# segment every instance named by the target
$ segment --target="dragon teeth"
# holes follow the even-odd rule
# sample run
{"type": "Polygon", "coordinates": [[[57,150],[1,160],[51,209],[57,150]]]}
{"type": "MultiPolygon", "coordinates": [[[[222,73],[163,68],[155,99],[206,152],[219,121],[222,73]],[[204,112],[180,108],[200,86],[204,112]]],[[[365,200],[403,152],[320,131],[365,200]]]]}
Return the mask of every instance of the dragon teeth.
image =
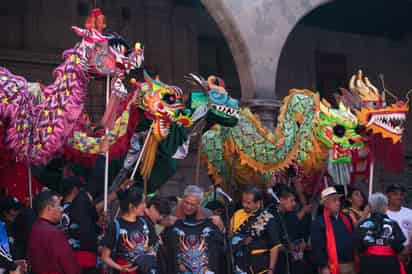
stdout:
{"type": "Polygon", "coordinates": [[[390,114],[379,114],[372,116],[372,118],[367,125],[368,126],[374,123],[379,126],[393,133],[398,134],[402,134],[404,130],[403,125],[404,122],[406,118],[406,114],[404,113],[392,113],[390,114]]]}
{"type": "Polygon", "coordinates": [[[228,115],[232,116],[236,116],[236,118],[239,114],[239,110],[226,106],[219,105],[213,104],[212,103],[212,107],[217,110],[223,112],[228,115]]]}

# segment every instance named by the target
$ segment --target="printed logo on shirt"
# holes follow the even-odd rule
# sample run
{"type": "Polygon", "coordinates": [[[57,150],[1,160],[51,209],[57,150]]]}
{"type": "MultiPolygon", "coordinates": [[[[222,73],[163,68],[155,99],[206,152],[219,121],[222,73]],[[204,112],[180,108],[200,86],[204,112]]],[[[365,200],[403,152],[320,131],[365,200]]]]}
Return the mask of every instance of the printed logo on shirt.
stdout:
{"type": "Polygon", "coordinates": [[[142,255],[151,255],[155,256],[156,254],[149,246],[149,238],[147,234],[136,230],[130,233],[124,229],[120,229],[119,234],[120,232],[121,245],[124,250],[124,256],[131,261],[133,261],[142,255]]]}
{"type": "Polygon", "coordinates": [[[402,228],[403,228],[408,231],[411,232],[412,232],[412,223],[411,221],[407,219],[403,219],[401,223],[402,228]]]}

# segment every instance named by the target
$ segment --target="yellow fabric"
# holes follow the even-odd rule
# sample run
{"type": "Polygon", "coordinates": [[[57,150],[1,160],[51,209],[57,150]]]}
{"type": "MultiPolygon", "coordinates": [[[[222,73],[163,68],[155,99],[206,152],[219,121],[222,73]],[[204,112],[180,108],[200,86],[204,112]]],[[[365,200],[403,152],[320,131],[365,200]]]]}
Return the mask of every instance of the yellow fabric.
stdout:
{"type": "Polygon", "coordinates": [[[147,143],[145,150],[143,151],[142,162],[140,172],[143,178],[147,180],[150,177],[156,158],[158,146],[160,141],[152,135],[151,135],[147,143]]]}
{"type": "Polygon", "coordinates": [[[254,255],[260,254],[268,252],[270,252],[275,249],[279,248],[283,245],[281,244],[277,244],[279,245],[276,245],[269,249],[257,249],[251,250],[251,254],[254,255]]]}
{"type": "MultiPolygon", "coordinates": [[[[88,132],[78,131],[74,131],[73,136],[69,138],[68,143],[76,150],[92,154],[97,154],[101,152],[101,148],[100,146],[104,136],[96,137],[92,136],[88,136],[88,132]]],[[[120,138],[124,136],[127,132],[130,115],[129,113],[131,104],[129,103],[128,107],[123,112],[119,118],[117,118],[113,127],[107,135],[111,137],[109,140],[110,145],[113,145],[120,138]]]]}
{"type": "Polygon", "coordinates": [[[265,253],[269,251],[268,249],[254,249],[256,250],[251,250],[251,254],[254,255],[265,253]]]}
{"type": "Polygon", "coordinates": [[[231,220],[231,232],[233,233],[238,230],[241,225],[251,216],[255,214],[256,211],[248,213],[243,209],[239,209],[241,210],[236,211],[233,216],[231,220]]]}

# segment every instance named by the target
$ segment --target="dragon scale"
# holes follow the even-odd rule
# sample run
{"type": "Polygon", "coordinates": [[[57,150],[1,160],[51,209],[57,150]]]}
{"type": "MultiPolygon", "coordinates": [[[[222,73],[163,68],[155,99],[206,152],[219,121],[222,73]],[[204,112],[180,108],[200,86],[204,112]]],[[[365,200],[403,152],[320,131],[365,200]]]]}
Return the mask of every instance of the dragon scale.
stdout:
{"type": "Polygon", "coordinates": [[[328,127],[322,119],[322,109],[318,94],[307,90],[292,90],[289,96],[285,97],[284,102],[280,110],[277,127],[274,133],[263,126],[257,116],[253,114],[247,108],[241,111],[238,124],[234,128],[217,127],[205,133],[202,139],[202,158],[206,161],[209,173],[217,184],[225,186],[233,174],[232,180],[241,184],[263,184],[271,179],[274,171],[287,168],[294,162],[304,166],[306,170],[320,169],[327,157],[329,146],[320,138],[318,132],[324,130],[328,127]]]}

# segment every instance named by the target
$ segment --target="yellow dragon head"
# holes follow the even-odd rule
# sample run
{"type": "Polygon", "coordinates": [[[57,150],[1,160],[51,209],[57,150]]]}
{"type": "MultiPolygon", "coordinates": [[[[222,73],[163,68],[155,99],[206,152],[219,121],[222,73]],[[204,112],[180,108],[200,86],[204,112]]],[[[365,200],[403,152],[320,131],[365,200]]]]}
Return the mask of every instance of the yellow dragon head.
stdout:
{"type": "Polygon", "coordinates": [[[373,134],[380,134],[383,138],[387,138],[391,139],[393,143],[398,143],[402,138],[406,116],[409,109],[408,104],[408,93],[406,102],[400,100],[394,95],[385,89],[381,92],[371,83],[367,77],[364,77],[362,72],[360,69],[357,74],[352,76],[349,83],[349,91],[345,89],[341,88],[341,93],[343,94],[337,96],[338,102],[343,102],[354,110],[361,126],[365,127],[367,131],[371,132],[373,134]],[[389,105],[386,100],[386,94],[393,96],[396,100],[396,102],[389,105]]]}

